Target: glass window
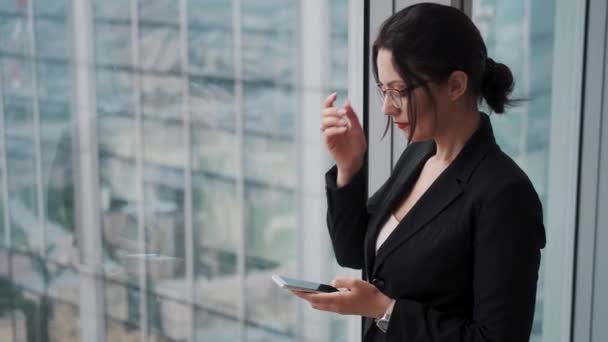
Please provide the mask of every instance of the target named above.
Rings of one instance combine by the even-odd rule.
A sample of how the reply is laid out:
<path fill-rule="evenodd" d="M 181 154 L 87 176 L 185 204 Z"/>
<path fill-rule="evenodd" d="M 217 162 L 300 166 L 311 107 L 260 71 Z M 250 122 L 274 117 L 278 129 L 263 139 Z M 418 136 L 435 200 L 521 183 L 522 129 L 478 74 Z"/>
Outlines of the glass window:
<path fill-rule="evenodd" d="M 49 309 L 47 314 L 49 319 L 48 325 L 49 337 L 50 341 L 57 341 L 76 342 L 81 341 L 80 336 L 80 314 L 78 306 L 59 301 L 52 300 L 48 301 Z"/>
<path fill-rule="evenodd" d="M 0 294 L 17 292 L 18 302 L 0 308 L 0 340 L 36 338 L 68 341 L 83 340 L 81 333 L 96 332 L 109 341 L 144 339 L 156 341 L 292 341 L 313 339 L 309 332 L 323 322 L 321 341 L 334 341 L 345 335 L 345 320 L 334 315 L 331 321 L 270 281 L 274 272 L 297 277 L 305 274 L 302 265 L 313 256 L 319 265 L 318 281 L 342 272 L 332 267 L 327 232 L 322 224 L 325 213 L 322 175 L 330 165 L 319 144 L 319 109 L 326 94 L 337 90 L 343 99 L 347 92 L 347 0 L 309 2 L 276 0 L 235 1 L 229 0 L 91 0 L 90 11 L 78 9 L 89 2 L 53 1 L 0 1 L 0 102 L 4 131 L 0 146 Z M 331 12 L 320 28 L 308 26 L 301 9 L 304 5 Z M 308 229 L 320 243 L 308 249 L 302 247 L 301 238 Z M 321 50 L 331 51 L 324 60 L 304 68 L 302 60 L 314 59 Z M 302 75 L 320 75 L 311 86 Z M 298 324 L 304 316 L 312 319 L 304 326 Z M 302 49 L 304 39 L 312 48 Z M 89 53 L 91 61 L 80 60 Z"/>
<path fill-rule="evenodd" d="M 227 315 L 215 310 L 197 306 L 195 313 L 195 325 L 194 341 L 200 342 L 207 341 L 239 341 L 239 328 L 238 321 L 235 316 Z"/>
<path fill-rule="evenodd" d="M 65 16 L 65 9 L 61 15 L 49 17 L 36 17 L 36 53 L 40 58 L 57 60 L 58 58 L 64 63 L 69 56 L 70 42 L 68 38 L 68 23 Z"/>
<path fill-rule="evenodd" d="M 555 184 L 555 179 L 566 179 L 569 184 L 576 184 L 576 173 L 558 170 L 550 164 L 569 170 L 569 166 L 562 163 L 576 160 L 578 156 L 570 157 L 570 151 L 561 146 L 562 136 L 555 140 L 555 131 L 565 132 L 558 121 L 572 122 L 572 119 L 564 120 L 564 116 L 578 115 L 573 104 L 565 110 L 555 107 L 555 96 L 569 87 L 555 82 L 554 78 L 563 70 L 563 61 L 579 61 L 582 51 L 560 51 L 562 47 L 575 45 L 570 36 L 566 37 L 557 33 L 563 29 L 556 26 L 559 19 L 557 14 L 561 9 L 570 19 L 576 12 L 568 13 L 566 9 L 578 8 L 580 2 L 563 3 L 552 0 L 533 1 L 523 0 L 506 2 L 491 0 L 474 0 L 473 5 L 473 19 L 479 28 L 486 43 L 490 57 L 509 66 L 515 78 L 513 98 L 525 100 L 518 105 L 508 109 L 506 115 L 491 115 L 498 143 L 527 173 L 540 196 L 543 205 L 548 244 L 543 253 L 531 341 L 552 341 L 558 338 L 565 340 L 569 338 L 563 331 L 563 318 L 569 316 L 569 312 L 547 313 L 547 303 L 553 302 L 552 308 L 561 311 L 570 310 L 570 300 L 556 297 L 557 290 L 570 294 L 571 279 L 564 275 L 558 279 L 565 284 L 548 283 L 548 274 L 571 274 L 571 261 L 557 255 L 570 256 L 572 251 L 561 249 L 555 254 L 547 253 L 557 246 L 571 246 L 561 241 L 574 239 L 573 226 L 559 227 L 554 224 L 556 220 L 564 221 L 572 219 L 555 211 L 555 203 L 575 205 L 576 200 L 562 199 L 577 196 L 554 187 L 550 192 L 549 184 Z M 571 27 L 573 23 L 579 23 L 580 18 L 563 23 L 568 30 L 581 33 L 582 27 Z M 569 69 L 583 71 L 582 64 L 568 64 Z M 566 130 L 573 136 L 578 136 L 578 128 L 573 126 Z M 557 159 L 554 151 L 565 156 Z M 574 212 L 576 208 L 568 209 L 564 211 Z M 565 58 L 557 58 L 561 53 Z M 558 232 L 562 228 L 564 234 Z"/>

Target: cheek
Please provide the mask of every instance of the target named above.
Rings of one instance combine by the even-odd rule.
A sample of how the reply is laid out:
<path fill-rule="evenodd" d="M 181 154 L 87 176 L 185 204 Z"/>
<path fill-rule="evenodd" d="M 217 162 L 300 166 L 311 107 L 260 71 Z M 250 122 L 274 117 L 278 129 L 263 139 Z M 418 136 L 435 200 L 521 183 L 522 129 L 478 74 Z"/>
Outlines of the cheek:
<path fill-rule="evenodd" d="M 434 137 L 436 125 L 436 117 L 434 108 L 426 95 L 417 97 L 416 110 L 417 117 L 416 120 L 416 126 L 415 130 L 414 135 L 411 140 L 414 141 L 422 141 L 431 139 Z"/>

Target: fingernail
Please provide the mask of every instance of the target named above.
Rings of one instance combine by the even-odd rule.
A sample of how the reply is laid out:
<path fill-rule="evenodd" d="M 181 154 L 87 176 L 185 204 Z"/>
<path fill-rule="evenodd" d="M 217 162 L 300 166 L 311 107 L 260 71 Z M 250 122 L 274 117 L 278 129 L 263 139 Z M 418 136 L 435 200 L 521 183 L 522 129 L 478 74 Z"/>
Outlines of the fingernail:
<path fill-rule="evenodd" d="M 343 108 L 339 109 L 337 111 L 338 114 L 342 115 L 346 114 L 346 110 Z"/>

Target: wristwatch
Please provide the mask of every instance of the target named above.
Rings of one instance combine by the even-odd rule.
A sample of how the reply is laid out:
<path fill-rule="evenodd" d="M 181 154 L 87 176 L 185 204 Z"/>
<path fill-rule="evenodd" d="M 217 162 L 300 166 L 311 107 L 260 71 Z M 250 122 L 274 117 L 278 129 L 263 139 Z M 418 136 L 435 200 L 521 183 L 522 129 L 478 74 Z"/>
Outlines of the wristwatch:
<path fill-rule="evenodd" d="M 389 305 L 386 311 L 383 316 L 379 319 L 375 319 L 375 322 L 378 328 L 385 334 L 388 329 L 389 323 L 393 308 L 396 301 L 393 299 Z"/>

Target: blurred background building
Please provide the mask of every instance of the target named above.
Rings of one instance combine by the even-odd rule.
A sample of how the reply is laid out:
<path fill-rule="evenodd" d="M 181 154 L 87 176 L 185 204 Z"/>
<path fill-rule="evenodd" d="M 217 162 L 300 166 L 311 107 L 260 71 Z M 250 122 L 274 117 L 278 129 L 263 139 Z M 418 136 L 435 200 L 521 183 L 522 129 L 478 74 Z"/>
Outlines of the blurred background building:
<path fill-rule="evenodd" d="M 360 275 L 336 266 L 326 232 L 323 174 L 331 165 L 318 131 L 322 99 L 337 90 L 339 103 L 349 96 L 368 130 L 369 146 L 370 193 L 389 176 L 394 158 L 406 147 L 399 133 L 380 141 L 384 123 L 369 73 L 369 44 L 382 20 L 415 0 L 0 0 L 0 341 L 358 341 L 359 319 L 316 312 L 273 284 L 269 276 L 275 273 L 327 282 L 337 275 Z M 544 252 L 532 341 L 601 341 L 608 337 L 608 328 L 597 323 L 608 310 L 608 298 L 598 290 L 608 283 L 608 272 L 601 255 L 608 257 L 608 239 L 598 227 L 608 224 L 602 205 L 608 205 L 606 180 L 598 175 L 607 170 L 608 120 L 602 120 L 607 9 L 604 0 L 445 0 L 437 2 L 458 7 L 470 15 L 481 31 L 491 57 L 510 66 L 516 79 L 514 97 L 526 100 L 503 116 L 491 116 L 499 144 L 530 176 L 543 201 L 549 244 Z"/>

